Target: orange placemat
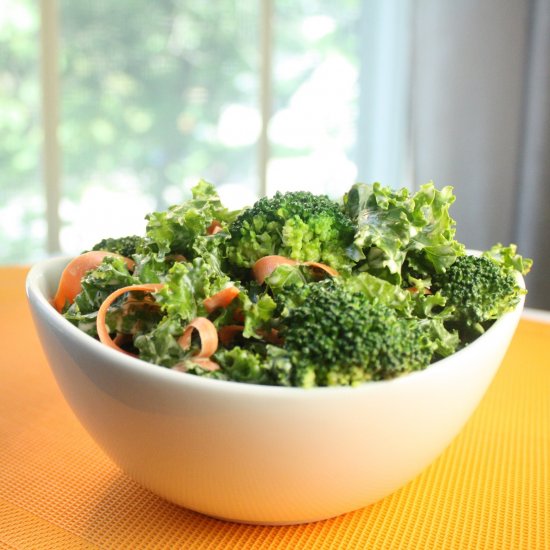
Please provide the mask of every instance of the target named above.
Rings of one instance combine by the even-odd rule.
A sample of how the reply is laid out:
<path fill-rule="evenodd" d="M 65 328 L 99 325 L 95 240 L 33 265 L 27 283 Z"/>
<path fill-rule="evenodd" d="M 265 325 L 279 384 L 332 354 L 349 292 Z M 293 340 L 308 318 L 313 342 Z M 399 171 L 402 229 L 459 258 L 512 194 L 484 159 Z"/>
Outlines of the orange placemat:
<path fill-rule="evenodd" d="M 377 504 L 334 519 L 302 526 L 270 527 L 241 525 L 217 521 L 166 502 L 138 486 L 109 461 L 78 424 L 55 385 L 32 325 L 24 294 L 24 269 L 4 269 L 0 273 L 0 548 L 40 549 L 45 548 L 248 548 L 255 549 L 344 548 L 441 548 L 550 549 L 550 325 L 522 320 L 502 367 L 476 413 L 446 452 L 410 484 Z"/>

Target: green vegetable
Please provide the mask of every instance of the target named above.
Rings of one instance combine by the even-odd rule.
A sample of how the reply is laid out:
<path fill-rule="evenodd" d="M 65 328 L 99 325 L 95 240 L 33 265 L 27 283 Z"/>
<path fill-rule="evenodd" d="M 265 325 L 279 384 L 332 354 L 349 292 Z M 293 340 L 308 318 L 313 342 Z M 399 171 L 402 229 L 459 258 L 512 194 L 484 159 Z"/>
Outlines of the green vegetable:
<path fill-rule="evenodd" d="M 413 196 L 405 189 L 395 191 L 377 184 L 355 184 L 344 198 L 345 210 L 358 226 L 353 243 L 348 250 L 351 257 L 362 262 L 362 269 L 395 283 L 400 283 L 402 279 L 402 270 L 406 260 L 412 263 L 418 276 L 422 276 L 433 272 L 438 273 L 444 272 L 459 256 L 464 254 L 464 247 L 454 239 L 454 222 L 447 211 L 455 199 L 450 186 L 437 191 L 432 182 L 424 185 Z"/>
<path fill-rule="evenodd" d="M 250 208 L 243 211 L 229 227 L 231 238 L 228 245 L 228 257 L 233 264 L 240 267 L 250 267 L 259 259 L 268 255 L 280 255 L 302 261 L 320 261 L 328 264 L 336 269 L 343 269 L 352 264 L 346 254 L 346 247 L 352 243 L 354 227 L 351 221 L 342 211 L 339 205 L 324 195 L 314 195 L 308 192 L 289 192 L 283 194 L 277 193 L 271 198 L 262 198 Z"/>
<path fill-rule="evenodd" d="M 190 322 L 194 317 L 207 315 L 203 302 L 206 298 L 215 294 L 227 285 L 229 281 L 229 277 L 220 271 L 214 266 L 205 262 L 202 258 L 198 257 L 191 262 L 183 263 L 175 263 L 168 272 L 164 281 L 166 286 L 157 294 L 157 300 L 164 312 L 171 318 L 177 318 L 182 322 Z"/>
<path fill-rule="evenodd" d="M 478 257 L 465 254 L 464 246 L 455 240 L 454 222 L 448 211 L 454 199 L 450 186 L 437 190 L 430 182 L 415 192 L 385 188 L 378 184 L 355 184 L 340 202 L 305 192 L 280 193 L 259 200 L 250 208 L 231 213 L 223 206 L 213 186 L 202 180 L 192 191 L 192 199 L 148 216 L 147 235 L 104 240 L 93 247 L 131 257 L 135 264 L 129 269 L 122 257 L 110 256 L 81 278 L 81 291 L 64 312 L 65 317 L 89 335 L 97 338 L 96 321 L 101 304 L 118 288 L 146 283 L 163 284 L 154 294 L 136 293 L 122 295 L 110 306 L 105 322 L 112 337 L 129 352 L 150 363 L 185 371 L 190 375 L 248 383 L 304 387 L 346 385 L 389 379 L 422 369 L 473 341 L 504 313 L 514 308 L 525 291 L 517 283 L 518 274 L 527 274 L 532 262 L 518 255 L 515 245 L 496 245 Z M 297 261 L 279 265 L 259 283 L 251 268 L 262 256 L 280 255 Z M 189 323 L 199 317 L 207 318 L 194 323 L 189 347 L 182 349 L 179 340 Z M 339 271 L 334 277 L 300 262 L 322 262 Z M 212 344 L 202 363 L 195 356 L 203 347 L 202 336 Z"/>
<path fill-rule="evenodd" d="M 528 258 L 523 258 L 521 255 L 517 254 L 517 247 L 514 243 L 506 247 L 499 243 L 490 249 L 482 254 L 485 257 L 491 258 L 504 267 L 509 270 L 518 272 L 525 276 L 530 271 L 533 261 Z"/>
<path fill-rule="evenodd" d="M 145 361 L 159 365 L 170 367 L 185 360 L 189 353 L 183 350 L 177 341 L 183 331 L 183 327 L 177 318 L 172 318 L 165 316 L 154 329 L 147 333 L 143 333 L 137 336 L 134 340 L 134 344 L 139 352 L 139 357 Z"/>
<path fill-rule="evenodd" d="M 126 257 L 130 257 L 137 253 L 137 252 L 144 244 L 144 238 L 136 235 L 132 235 L 119 238 L 105 238 L 95 245 L 93 246 L 92 250 L 97 251 L 106 251 L 116 253 Z"/>
<path fill-rule="evenodd" d="M 155 212 L 147 216 L 148 223 L 146 233 L 153 245 L 157 247 L 160 254 L 177 253 L 193 257 L 193 244 L 196 238 L 206 233 L 213 221 L 219 222 L 224 228 L 234 218 L 235 214 L 230 212 L 223 206 L 213 185 L 202 180 L 192 190 L 193 198 L 180 205 L 176 205 L 163 212 Z"/>
<path fill-rule="evenodd" d="M 361 272 L 346 280 L 344 284 L 349 291 L 360 294 L 367 298 L 372 302 L 376 301 L 399 311 L 407 312 L 411 310 L 412 306 L 412 297 L 411 293 L 404 289 L 385 280 L 375 276 L 367 272 Z"/>
<path fill-rule="evenodd" d="M 137 284 L 140 282 L 128 269 L 125 262 L 122 258 L 114 256 L 107 256 L 97 268 L 87 273 L 81 280 L 82 289 L 73 302 L 64 313 L 65 317 L 87 333 L 96 336 L 95 320 L 97 316 L 97 311 L 105 299 L 115 290 L 121 287 Z"/>
<path fill-rule="evenodd" d="M 110 294 L 118 288 L 131 285 L 139 284 L 140 281 L 129 271 L 123 258 L 115 256 L 106 256 L 101 264 L 95 269 L 86 273 L 82 279 L 82 290 L 75 300 L 69 307 L 67 311 L 68 316 L 76 313 L 83 314 L 97 312 L 100 306 Z"/>
<path fill-rule="evenodd" d="M 237 346 L 229 350 L 224 350 L 219 353 L 217 358 L 223 367 L 223 372 L 228 379 L 242 382 L 266 384 L 271 381 L 268 364 L 263 357 L 251 350 L 241 348 Z"/>
<path fill-rule="evenodd" d="M 385 379 L 423 368 L 430 363 L 435 347 L 425 324 L 416 319 L 409 319 L 398 316 L 394 310 L 380 303 L 373 303 L 363 294 L 350 292 L 337 284 L 312 284 L 307 286 L 307 298 L 303 304 L 290 312 L 284 323 L 282 334 L 293 365 L 294 384 L 307 387 L 318 385 L 355 385 L 365 381 Z"/>
<path fill-rule="evenodd" d="M 267 294 L 263 294 L 254 302 L 245 298 L 243 309 L 245 320 L 243 335 L 248 338 L 262 338 L 262 331 L 269 331 L 271 328 L 270 324 L 272 320 L 273 314 L 276 308 L 276 304 L 272 297 Z"/>
<path fill-rule="evenodd" d="M 482 334 L 490 323 L 515 307 L 525 291 L 519 287 L 514 270 L 508 267 L 508 262 L 500 263 L 488 256 L 463 256 L 458 258 L 445 273 L 435 275 L 433 281 L 434 288 L 440 291 L 441 295 L 445 297 L 448 305 L 453 306 L 454 311 L 448 320 L 450 324 L 458 329 L 463 339 L 470 339 L 477 334 Z"/>
<path fill-rule="evenodd" d="M 170 268 L 175 263 L 174 259 L 157 253 L 148 248 L 144 248 L 140 253 L 134 255 L 133 258 L 136 263 L 133 275 L 143 283 L 158 283 L 163 281 L 166 277 L 166 275 Z"/>

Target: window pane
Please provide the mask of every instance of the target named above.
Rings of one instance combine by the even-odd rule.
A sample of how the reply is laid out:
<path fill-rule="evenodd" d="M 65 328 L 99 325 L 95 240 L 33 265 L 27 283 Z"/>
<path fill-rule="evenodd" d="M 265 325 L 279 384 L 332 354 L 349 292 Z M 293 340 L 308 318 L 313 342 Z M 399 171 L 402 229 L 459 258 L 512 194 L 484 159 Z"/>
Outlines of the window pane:
<path fill-rule="evenodd" d="M 37 259 L 42 253 L 45 242 L 45 202 L 41 183 L 40 168 L 41 141 L 39 79 L 39 14 L 37 8 L 38 3 L 31 0 L 0 0 L 0 137 L 0 228 L 0 263 L 24 263 Z"/>
<path fill-rule="evenodd" d="M 356 179 L 357 169 L 353 159 L 356 136 L 358 81 L 358 32 L 360 0 L 340 2 L 301 0 L 297 2 L 278 0 L 275 4 L 274 108 L 269 130 L 272 156 L 268 170 L 268 191 L 300 189 L 340 196 Z"/>
<path fill-rule="evenodd" d="M 230 1 L 214 3 L 197 0 L 162 0 L 155 2 L 136 0 L 77 2 L 62 0 L 62 115 L 61 136 L 64 158 L 64 190 L 61 213 L 65 225 L 61 238 L 63 247 L 72 252 L 92 244 L 100 238 L 143 231 L 145 213 L 187 198 L 189 188 L 201 178 L 214 182 L 231 203 L 251 202 L 256 195 L 256 144 L 260 126 L 258 110 L 258 69 L 257 3 Z"/>

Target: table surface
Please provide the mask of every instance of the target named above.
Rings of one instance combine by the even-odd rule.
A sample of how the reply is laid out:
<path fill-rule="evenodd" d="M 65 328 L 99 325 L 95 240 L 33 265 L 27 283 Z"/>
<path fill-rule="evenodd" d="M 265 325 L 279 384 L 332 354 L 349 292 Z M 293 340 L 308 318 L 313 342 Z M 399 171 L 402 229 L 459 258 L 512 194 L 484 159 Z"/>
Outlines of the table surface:
<path fill-rule="evenodd" d="M 550 549 L 550 324 L 523 318 L 498 374 L 476 412 L 450 446 L 430 467 L 399 491 L 375 504 L 340 517 L 307 525 L 276 527 L 240 525 L 212 519 L 176 506 L 156 497 L 123 474 L 103 453 L 81 427 L 60 394 L 37 339 L 24 294 L 25 268 L 0 268 L 0 478 L 0 548 L 262 548 L 441 548 Z"/>

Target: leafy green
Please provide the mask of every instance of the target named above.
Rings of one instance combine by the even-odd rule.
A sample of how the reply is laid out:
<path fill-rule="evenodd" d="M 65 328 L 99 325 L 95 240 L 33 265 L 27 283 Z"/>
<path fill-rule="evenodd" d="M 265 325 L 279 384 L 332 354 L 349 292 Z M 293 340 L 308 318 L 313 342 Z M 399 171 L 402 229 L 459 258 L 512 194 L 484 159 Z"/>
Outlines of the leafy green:
<path fill-rule="evenodd" d="M 500 263 L 488 256 L 469 256 L 458 257 L 456 261 L 445 273 L 434 276 L 434 286 L 453 308 L 450 319 L 460 332 L 464 340 L 471 339 L 475 333 L 481 334 L 485 331 L 487 322 L 493 321 L 515 307 L 524 291 L 520 288 L 514 273 L 506 266 L 506 262 Z"/>
<path fill-rule="evenodd" d="M 270 288 L 272 292 L 276 294 L 285 289 L 299 287 L 303 286 L 312 280 L 305 274 L 302 266 L 286 264 L 281 264 L 268 276 L 266 277 L 265 284 Z"/>
<path fill-rule="evenodd" d="M 253 351 L 236 346 L 229 350 L 222 350 L 216 357 L 220 363 L 224 373 L 228 379 L 243 382 L 249 382 L 263 384 L 270 382 L 269 367 L 263 357 Z"/>
<path fill-rule="evenodd" d="M 149 332 L 154 329 L 161 320 L 162 316 L 160 309 L 153 299 L 146 295 L 141 299 L 137 299 L 129 300 L 121 304 L 111 307 L 107 315 L 107 324 L 111 332 L 117 333 L 123 335 L 129 335 L 136 336 L 140 334 Z"/>
<path fill-rule="evenodd" d="M 454 239 L 454 222 L 448 212 L 454 198 L 450 186 L 438 191 L 430 182 L 414 193 L 358 183 L 344 196 L 342 204 L 310 193 L 279 193 L 237 213 L 226 210 L 211 184 L 201 181 L 193 190 L 193 199 L 148 216 L 147 236 L 104 240 L 95 246 L 131 256 L 134 262 L 130 269 L 122 257 L 110 255 L 81 279 L 82 290 L 64 312 L 65 318 L 95 338 L 98 308 L 113 291 L 122 287 L 146 283 L 159 283 L 164 286 L 153 294 L 137 292 L 120 296 L 109 308 L 106 321 L 110 334 L 117 336 L 120 345 L 143 360 L 198 376 L 249 383 L 304 387 L 359 384 L 372 380 L 390 379 L 420 369 L 470 343 L 504 313 L 514 308 L 525 291 L 518 285 L 518 273 L 526 274 L 533 262 L 518 255 L 515 245 L 496 245 L 480 256 L 465 256 L 464 247 Z M 207 318 L 213 325 L 202 324 L 218 332 L 219 344 L 209 363 L 201 363 L 195 357 L 202 345 L 200 331 L 193 331 L 190 347 L 183 349 L 178 340 L 189 323 L 197 317 Z M 297 260 L 295 264 L 282 263 L 259 284 L 250 268 L 259 258 L 273 253 Z M 318 271 L 303 263 L 324 261 L 340 273 L 320 279 Z M 237 293 L 221 293 L 217 299 L 231 298 L 214 308 L 205 306 L 205 301 L 230 286 L 238 289 Z M 211 234 L 214 220 L 221 231 Z"/>
<path fill-rule="evenodd" d="M 273 314 L 276 308 L 276 304 L 272 297 L 267 294 L 263 294 L 255 302 L 247 298 L 244 299 L 243 310 L 245 318 L 243 335 L 247 338 L 262 338 L 262 332 L 270 331 Z"/>
<path fill-rule="evenodd" d="M 112 292 L 118 288 L 140 283 L 129 271 L 123 258 L 116 256 L 106 256 L 98 267 L 84 275 L 81 281 L 81 291 L 76 297 L 72 304 L 64 310 L 64 315 L 67 319 L 81 330 L 94 337 L 97 335 L 96 322 L 97 312 L 102 303 Z"/>
<path fill-rule="evenodd" d="M 455 199 L 450 186 L 437 191 L 432 183 L 424 184 L 413 196 L 405 188 L 398 191 L 383 187 L 379 183 L 354 185 L 344 198 L 345 212 L 358 224 L 353 243 L 347 250 L 352 259 L 363 262 L 363 269 L 371 273 L 397 283 L 401 282 L 403 265 L 408 257 L 414 262 L 417 270 L 423 274 L 432 272 L 439 273 L 444 272 L 460 255 L 464 254 L 464 247 L 454 239 L 454 222 L 447 211 Z"/>
<path fill-rule="evenodd" d="M 180 205 L 174 205 L 165 211 L 152 213 L 147 216 L 148 221 L 146 231 L 147 236 L 158 248 L 159 254 L 178 253 L 189 255 L 193 253 L 193 244 L 196 238 L 207 233 L 208 229 L 214 220 L 220 222 L 223 227 L 234 218 L 235 214 L 227 210 L 222 204 L 215 188 L 212 184 L 202 181 L 192 189 L 193 198 Z"/>
<path fill-rule="evenodd" d="M 138 349 L 140 359 L 155 364 L 167 367 L 171 367 L 184 360 L 190 354 L 183 350 L 177 340 L 183 332 L 183 327 L 177 318 L 171 318 L 166 316 L 149 332 L 138 335 L 134 340 L 134 345 Z"/>
<path fill-rule="evenodd" d="M 532 259 L 522 257 L 521 255 L 517 254 L 517 247 L 514 243 L 506 247 L 499 243 L 483 253 L 483 256 L 492 259 L 507 269 L 525 275 L 530 271 L 533 261 Z"/>
<path fill-rule="evenodd" d="M 135 235 L 118 238 L 105 238 L 93 246 L 92 250 L 96 251 L 97 250 L 106 251 L 116 253 L 126 257 L 130 257 L 137 253 L 140 248 L 144 246 L 145 238 Z"/>
<path fill-rule="evenodd" d="M 367 298 L 372 302 L 377 302 L 385 305 L 391 307 L 396 310 L 408 311 L 411 307 L 411 293 L 387 281 L 367 272 L 360 272 L 355 275 L 345 280 L 343 284 L 350 292 L 359 293 Z"/>
<path fill-rule="evenodd" d="M 168 257 L 157 253 L 153 251 L 149 250 L 132 256 L 136 263 L 133 274 L 137 278 L 143 283 L 158 283 L 163 282 L 169 269 L 175 262 Z"/>
<path fill-rule="evenodd" d="M 354 229 L 352 222 L 342 211 L 339 205 L 324 195 L 317 195 L 307 192 L 289 192 L 284 194 L 276 193 L 272 198 L 262 198 L 250 208 L 244 210 L 229 227 L 231 238 L 228 244 L 228 258 L 235 265 L 241 267 L 250 267 L 259 259 L 268 255 L 281 255 L 302 261 L 322 261 L 338 269 L 345 268 L 351 264 L 345 253 L 345 249 L 352 241 Z"/>
<path fill-rule="evenodd" d="M 223 289 L 230 282 L 230 278 L 211 264 L 207 263 L 199 256 L 191 262 L 185 263 L 175 263 L 168 272 L 165 279 L 165 287 L 157 293 L 157 300 L 163 310 L 169 317 L 177 318 L 183 322 L 187 322 L 198 316 L 205 316 L 207 312 L 202 301 Z"/>
<path fill-rule="evenodd" d="M 84 314 L 96 312 L 105 299 L 115 290 L 122 287 L 137 284 L 140 282 L 129 270 L 123 258 L 115 256 L 106 256 L 97 268 L 89 272 L 82 278 L 81 283 L 82 289 L 68 309 L 69 315 L 77 313 Z"/>

